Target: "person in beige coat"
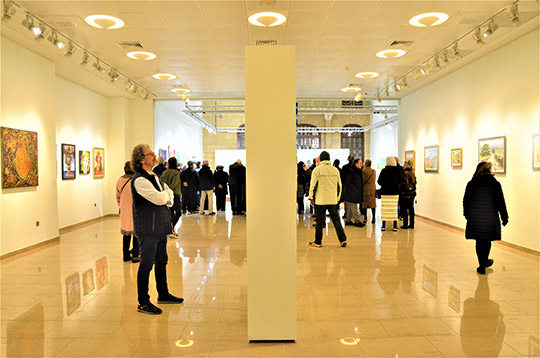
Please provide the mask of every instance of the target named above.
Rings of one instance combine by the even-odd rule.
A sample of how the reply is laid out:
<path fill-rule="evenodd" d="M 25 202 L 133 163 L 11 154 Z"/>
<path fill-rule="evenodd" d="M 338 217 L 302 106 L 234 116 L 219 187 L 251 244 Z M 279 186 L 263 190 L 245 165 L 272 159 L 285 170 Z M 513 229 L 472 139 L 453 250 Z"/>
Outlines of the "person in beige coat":
<path fill-rule="evenodd" d="M 364 223 L 367 222 L 367 209 L 371 209 L 372 217 L 371 223 L 375 223 L 376 219 L 375 215 L 376 211 L 376 200 L 375 196 L 376 188 L 376 171 L 371 168 L 372 162 L 370 159 L 366 159 L 365 166 L 362 171 L 363 179 L 363 193 L 362 212 L 361 212 L 364 217 Z"/>
<path fill-rule="evenodd" d="M 124 170 L 125 174 L 118 179 L 116 187 L 116 198 L 119 208 L 121 233 L 123 236 L 123 262 L 131 261 L 135 263 L 140 261 L 139 254 L 139 246 L 138 239 L 134 236 L 132 204 L 131 183 L 132 177 L 134 173 L 131 167 L 131 162 L 127 161 L 124 166 Z M 130 245 L 132 236 L 133 240 L 132 248 L 130 251 Z"/>
<path fill-rule="evenodd" d="M 324 151 L 320 154 L 320 164 L 313 170 L 310 185 L 310 195 L 309 193 L 310 202 L 315 204 L 316 222 L 315 241 L 308 244 L 317 248 L 322 246 L 323 229 L 325 224 L 326 212 L 328 210 L 336 231 L 341 247 L 345 247 L 347 239 L 339 217 L 338 208 L 338 203 L 342 190 L 342 185 L 339 170 L 330 163 L 330 156 L 328 152 Z"/>

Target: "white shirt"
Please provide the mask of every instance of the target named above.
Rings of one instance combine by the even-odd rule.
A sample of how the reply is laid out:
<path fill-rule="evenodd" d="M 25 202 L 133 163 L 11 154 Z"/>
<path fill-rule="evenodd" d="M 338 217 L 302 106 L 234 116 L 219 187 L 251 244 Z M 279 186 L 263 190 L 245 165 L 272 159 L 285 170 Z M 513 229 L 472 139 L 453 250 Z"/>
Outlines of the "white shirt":
<path fill-rule="evenodd" d="M 162 191 L 158 191 L 149 180 L 145 180 L 145 178 L 141 177 L 136 178 L 133 184 L 134 184 L 136 190 L 139 195 L 156 205 L 167 205 L 168 207 L 172 207 L 174 200 L 174 194 L 172 190 L 165 184 L 163 184 L 164 188 L 161 185 L 159 178 L 155 173 L 151 172 L 147 172 L 147 173 L 156 177 L 156 181 L 159 188 L 164 190 Z"/>

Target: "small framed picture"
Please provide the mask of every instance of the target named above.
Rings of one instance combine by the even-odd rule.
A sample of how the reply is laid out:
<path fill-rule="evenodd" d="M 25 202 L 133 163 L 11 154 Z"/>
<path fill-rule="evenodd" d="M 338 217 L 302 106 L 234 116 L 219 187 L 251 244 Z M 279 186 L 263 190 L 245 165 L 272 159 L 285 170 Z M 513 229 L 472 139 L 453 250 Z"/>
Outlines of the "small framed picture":
<path fill-rule="evenodd" d="M 505 174 L 506 170 L 506 138 L 507 137 L 503 136 L 489 138 L 479 139 L 478 144 L 478 162 L 488 162 L 492 163 L 493 173 L 496 174 Z"/>
<path fill-rule="evenodd" d="M 427 172 L 438 172 L 439 168 L 439 147 L 438 145 L 434 145 L 432 146 L 425 146 L 424 149 L 424 171 Z"/>
<path fill-rule="evenodd" d="M 413 164 L 413 165 L 412 169 L 415 170 L 415 164 L 416 166 L 415 157 L 415 151 L 413 150 L 407 150 L 409 151 L 405 151 L 404 160 L 405 161 L 412 160 Z"/>
<path fill-rule="evenodd" d="M 76 175 L 76 161 L 75 157 L 76 153 L 75 149 L 75 145 L 69 144 L 61 144 L 62 176 L 63 180 L 75 179 Z"/>
<path fill-rule="evenodd" d="M 448 293 L 448 305 L 457 312 L 459 313 L 460 311 L 460 290 L 451 285 L 450 285 Z"/>
<path fill-rule="evenodd" d="M 90 174 L 90 164 L 91 162 L 90 151 L 81 151 L 80 149 L 79 154 L 79 174 L 84 175 Z"/>
<path fill-rule="evenodd" d="M 532 152 L 533 162 L 533 170 L 540 170 L 540 133 L 538 133 L 533 135 L 533 148 Z"/>
<path fill-rule="evenodd" d="M 462 167 L 462 148 L 454 148 L 456 149 L 451 149 L 451 165 L 453 168 L 458 167 Z"/>
<path fill-rule="evenodd" d="M 104 148 L 98 148 L 94 147 L 93 150 L 93 178 L 103 178 L 105 174 L 105 163 Z"/>

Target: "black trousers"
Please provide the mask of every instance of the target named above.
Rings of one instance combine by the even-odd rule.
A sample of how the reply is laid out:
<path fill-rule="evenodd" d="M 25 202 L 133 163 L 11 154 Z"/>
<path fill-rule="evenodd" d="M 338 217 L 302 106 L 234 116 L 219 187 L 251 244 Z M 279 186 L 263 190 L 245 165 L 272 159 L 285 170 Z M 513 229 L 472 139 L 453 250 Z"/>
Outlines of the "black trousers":
<path fill-rule="evenodd" d="M 140 305 L 144 306 L 151 300 L 148 292 L 149 286 L 149 276 L 153 266 L 155 273 L 156 287 L 158 292 L 158 296 L 165 296 L 169 293 L 168 289 L 166 269 L 168 258 L 166 246 L 167 244 L 167 236 L 166 235 L 159 237 L 154 237 L 150 236 L 146 237 L 139 237 L 141 259 L 138 270 L 137 281 L 138 301 Z"/>
<path fill-rule="evenodd" d="M 173 227 L 173 229 L 176 225 L 182 214 L 181 204 L 181 200 L 179 195 L 174 194 L 174 201 L 173 205 L 170 209 L 171 213 L 171 220 Z"/>
<path fill-rule="evenodd" d="M 365 208 L 367 209 L 361 209 L 360 212 L 364 217 L 364 221 L 368 222 L 367 221 L 367 210 L 369 209 Z M 376 209 L 377 208 L 371 208 L 372 216 L 372 221 L 375 221 Z"/>
<path fill-rule="evenodd" d="M 323 230 L 325 226 L 326 216 L 326 211 L 328 210 L 331 220 L 334 225 L 336 233 L 340 242 L 343 242 L 347 240 L 346 235 L 340 221 L 337 205 L 315 205 L 316 221 L 315 243 L 322 244 Z"/>
<path fill-rule="evenodd" d="M 478 259 L 479 266 L 486 266 L 487 263 L 489 258 L 489 255 L 491 247 L 491 241 L 487 240 L 476 240 L 476 251 Z"/>
<path fill-rule="evenodd" d="M 131 251 L 130 249 L 130 244 L 132 240 L 132 235 L 123 235 L 123 255 L 124 259 L 128 259 L 132 256 L 134 257 L 138 257 L 139 255 L 139 243 L 137 238 L 133 235 L 133 242 Z"/>
<path fill-rule="evenodd" d="M 229 186 L 230 190 L 230 195 L 231 205 L 233 213 L 240 213 L 245 211 L 245 186 L 241 185 L 231 185 Z"/>
<path fill-rule="evenodd" d="M 301 197 L 297 197 L 298 211 L 298 213 L 302 213 L 304 210 L 304 198 L 303 196 Z"/>
<path fill-rule="evenodd" d="M 216 209 L 219 211 L 225 211 L 226 203 L 226 196 L 227 194 L 225 188 L 220 189 L 218 188 L 215 189 L 216 203 Z"/>
<path fill-rule="evenodd" d="M 198 197 L 197 190 L 194 188 L 192 189 L 188 187 L 183 187 L 182 192 L 182 208 L 184 211 L 188 211 L 193 212 L 197 211 L 198 202 Z"/>
<path fill-rule="evenodd" d="M 414 198 L 414 197 L 411 198 L 400 198 L 399 201 L 399 205 L 401 213 L 400 215 L 403 219 L 403 225 L 406 226 L 414 226 L 415 222 Z"/>

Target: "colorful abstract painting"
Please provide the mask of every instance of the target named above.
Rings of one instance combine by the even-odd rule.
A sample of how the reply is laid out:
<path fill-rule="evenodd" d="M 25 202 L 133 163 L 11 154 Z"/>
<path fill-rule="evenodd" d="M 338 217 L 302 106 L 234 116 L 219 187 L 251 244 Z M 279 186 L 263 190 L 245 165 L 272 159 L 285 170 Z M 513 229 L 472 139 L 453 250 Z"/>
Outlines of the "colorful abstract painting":
<path fill-rule="evenodd" d="M 90 168 L 91 168 L 90 164 L 91 162 L 90 155 L 90 151 L 79 151 L 79 174 L 84 175 L 86 175 L 90 173 Z"/>
<path fill-rule="evenodd" d="M 454 167 L 462 167 L 462 148 L 454 148 L 456 149 L 451 149 L 451 166 Z"/>
<path fill-rule="evenodd" d="M 427 172 L 438 172 L 439 164 L 439 148 L 438 144 L 433 146 L 426 146 L 424 150 L 424 171 Z"/>
<path fill-rule="evenodd" d="M 67 144 L 62 144 L 61 161 L 62 159 L 62 179 L 64 180 L 71 179 L 75 179 L 76 175 L 76 159 L 75 161 L 76 150 L 75 145 Z"/>
<path fill-rule="evenodd" d="M 93 148 L 93 177 L 96 178 L 103 178 L 105 174 L 105 159 L 104 148 Z"/>
<path fill-rule="evenodd" d="M 481 139 L 479 139 L 478 144 L 478 162 L 488 162 L 492 163 L 493 174 L 504 174 L 506 170 L 506 136 L 499 136 L 501 137 L 496 137 Z"/>
<path fill-rule="evenodd" d="M 78 273 L 74 273 L 65 279 L 66 295 L 66 311 L 68 316 L 75 312 L 79 308 L 81 304 L 81 300 L 80 281 Z"/>
<path fill-rule="evenodd" d="M 104 257 L 96 261 L 96 285 L 98 290 L 99 290 L 108 284 L 108 266 L 107 259 L 108 258 Z"/>
<path fill-rule="evenodd" d="M 0 130 L 2 157 L 2 188 L 12 188 L 38 186 L 38 151 L 37 132 L 14 129 L 1 126 Z"/>
<path fill-rule="evenodd" d="M 87 295 L 95 289 L 94 278 L 94 272 L 91 268 L 87 270 L 82 274 L 83 289 L 83 293 L 85 296 Z"/>

